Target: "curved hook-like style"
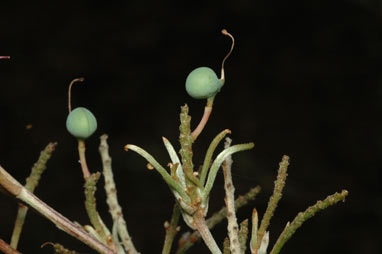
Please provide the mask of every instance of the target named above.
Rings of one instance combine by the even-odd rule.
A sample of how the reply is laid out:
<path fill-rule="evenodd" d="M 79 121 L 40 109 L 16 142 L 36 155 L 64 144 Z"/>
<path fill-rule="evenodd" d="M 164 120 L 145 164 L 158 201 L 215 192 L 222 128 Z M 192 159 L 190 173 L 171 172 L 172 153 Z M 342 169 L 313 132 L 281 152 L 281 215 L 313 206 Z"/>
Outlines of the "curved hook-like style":
<path fill-rule="evenodd" d="M 84 80 L 84 79 L 82 76 L 81 78 L 77 78 L 72 80 L 69 86 L 68 91 L 68 110 L 70 114 L 71 111 L 71 89 L 74 83 L 79 82 L 83 82 Z"/>
<path fill-rule="evenodd" d="M 228 53 L 224 58 L 222 62 L 221 71 L 221 78 L 220 78 L 223 82 L 224 84 L 225 78 L 224 69 L 224 65 L 226 60 L 231 54 L 234 48 L 235 43 L 235 39 L 234 38 L 226 29 L 222 29 L 222 34 L 227 36 L 231 38 L 232 42 L 230 50 Z"/>

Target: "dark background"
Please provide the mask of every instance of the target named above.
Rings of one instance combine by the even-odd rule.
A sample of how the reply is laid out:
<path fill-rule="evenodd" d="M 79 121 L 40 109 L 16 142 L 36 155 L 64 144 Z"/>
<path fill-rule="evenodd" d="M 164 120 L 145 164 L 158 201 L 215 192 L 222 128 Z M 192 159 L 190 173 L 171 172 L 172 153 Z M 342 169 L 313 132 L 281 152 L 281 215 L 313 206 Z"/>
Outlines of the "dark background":
<path fill-rule="evenodd" d="M 382 59 L 382 9 L 380 1 L 340 1 L 328 0 L 296 1 L 237 0 L 233 1 L 180 3 L 132 1 L 91 1 L 3 2 L 0 18 L 0 55 L 10 55 L 12 59 L 0 61 L 0 164 L 23 183 L 40 151 L 51 140 L 59 144 L 36 191 L 40 198 L 72 220 L 85 224 L 89 223 L 83 207 L 82 179 L 76 151 L 76 140 L 67 133 L 65 126 L 67 111 L 67 87 L 72 78 L 85 77 L 86 81 L 73 87 L 73 107 L 86 106 L 97 116 L 99 127 L 95 135 L 87 141 L 88 164 L 92 172 L 102 170 L 98 151 L 99 135 L 108 133 L 118 193 L 131 234 L 138 250 L 144 253 L 159 253 L 164 239 L 163 222 L 169 219 L 173 203 L 173 196 L 157 172 L 145 170 L 146 161 L 133 152 L 125 153 L 122 148 L 127 143 L 139 145 L 151 153 L 164 165 L 170 160 L 160 139 L 166 137 L 178 148 L 178 115 L 181 104 L 187 103 L 195 125 L 201 116 L 205 102 L 193 100 L 185 93 L 184 84 L 187 74 L 196 67 L 208 66 L 219 72 L 222 59 L 230 46 L 230 40 L 219 33 L 222 28 L 228 29 L 236 38 L 236 48 L 226 64 L 226 84 L 216 98 L 213 114 L 205 130 L 194 145 L 195 153 L 194 164 L 199 165 L 211 139 L 224 128 L 231 128 L 234 143 L 255 141 L 255 149 L 235 155 L 233 171 L 237 194 L 245 193 L 251 186 L 261 185 L 263 189 L 257 200 L 238 213 L 239 220 L 247 219 L 255 205 L 262 216 L 272 191 L 278 163 L 284 153 L 292 158 L 284 195 L 270 227 L 270 249 L 287 221 L 316 201 L 344 188 L 350 191 L 347 201 L 323 211 L 306 223 L 284 247 L 283 253 L 381 253 L 381 169 L 377 160 L 381 153 L 381 76 L 378 67 Z M 29 212 L 19 248 L 24 253 L 53 253 L 51 248 L 40 249 L 40 245 L 47 241 L 57 242 L 83 253 L 94 252 L 58 229 L 49 221 L 35 213 Z M 15 201 L 0 194 L 0 238 L 9 242 L 17 207 Z M 223 176 L 219 174 L 211 199 L 210 213 L 223 206 Z M 103 181 L 97 193 L 99 211 L 110 227 L 111 223 L 104 200 Z M 220 245 L 227 226 L 223 223 L 212 231 Z M 188 253 L 208 253 L 202 242 Z M 182 222 L 182 232 L 189 230 Z"/>

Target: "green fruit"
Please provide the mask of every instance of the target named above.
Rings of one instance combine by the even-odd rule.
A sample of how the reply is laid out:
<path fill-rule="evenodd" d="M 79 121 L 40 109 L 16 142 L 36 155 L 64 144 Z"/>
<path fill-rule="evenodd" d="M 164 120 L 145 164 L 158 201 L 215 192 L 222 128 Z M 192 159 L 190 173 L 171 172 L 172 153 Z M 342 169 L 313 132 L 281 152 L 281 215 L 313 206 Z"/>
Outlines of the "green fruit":
<path fill-rule="evenodd" d="M 188 94 L 192 97 L 196 99 L 204 99 L 212 97 L 216 95 L 220 90 L 223 85 L 222 79 L 221 81 L 212 69 L 207 67 L 200 67 L 193 70 L 188 76 L 186 80 L 186 90 Z"/>
<path fill-rule="evenodd" d="M 78 107 L 69 113 L 69 114 L 66 121 L 66 126 L 68 131 L 75 137 L 81 139 L 85 139 L 89 137 L 96 131 L 97 127 L 97 121 L 94 115 L 87 109 L 83 107 Z"/>

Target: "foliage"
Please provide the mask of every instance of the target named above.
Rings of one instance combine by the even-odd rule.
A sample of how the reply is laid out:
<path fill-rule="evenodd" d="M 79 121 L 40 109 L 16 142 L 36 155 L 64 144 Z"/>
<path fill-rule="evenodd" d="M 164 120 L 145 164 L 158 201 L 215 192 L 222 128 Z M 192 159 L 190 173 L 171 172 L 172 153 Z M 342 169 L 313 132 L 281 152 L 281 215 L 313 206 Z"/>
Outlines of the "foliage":
<path fill-rule="evenodd" d="M 181 148 L 178 154 L 169 140 L 163 137 L 163 143 L 170 157 L 169 169 L 159 163 L 149 152 L 138 146 L 131 144 L 125 146 L 125 151 L 133 151 L 146 159 L 148 168 L 156 170 L 168 185 L 174 197 L 174 206 L 170 222 L 165 222 L 165 238 L 162 254 L 177 253 L 186 253 L 201 237 L 212 254 L 230 253 L 235 254 L 244 254 L 248 248 L 252 254 L 278 254 L 286 242 L 303 223 L 319 211 L 344 200 L 348 193 L 346 190 L 332 195 L 299 213 L 294 220 L 286 225 L 270 252 L 267 251 L 269 243 L 269 225 L 282 194 L 286 179 L 289 162 L 289 156 L 283 156 L 279 166 L 278 175 L 266 210 L 260 222 L 258 212 L 254 208 L 251 220 L 247 219 L 238 224 L 236 210 L 250 202 L 260 192 L 260 187 L 253 188 L 247 193 L 235 199 L 235 189 L 232 181 L 231 170 L 233 162 L 231 155 L 254 148 L 254 142 L 231 145 L 232 140 L 226 137 L 231 131 L 226 129 L 219 133 L 212 141 L 208 148 L 200 168 L 195 169 L 193 158 L 193 144 L 204 129 L 212 112 L 214 99 L 225 83 L 224 64 L 234 47 L 234 37 L 223 29 L 223 34 L 231 38 L 232 44 L 230 51 L 223 60 L 220 80 L 213 70 L 207 67 L 200 67 L 191 72 L 186 81 L 186 90 L 194 99 L 206 99 L 204 114 L 196 128 L 192 131 L 188 105 L 182 106 L 180 114 L 179 139 Z M 112 170 L 111 157 L 108 150 L 107 135 L 102 135 L 99 150 L 103 166 L 103 175 L 105 182 L 106 199 L 113 222 L 112 228 L 108 228 L 97 210 L 95 194 L 97 182 L 101 176 L 101 172 L 91 173 L 87 165 L 85 140 L 93 134 L 97 127 L 97 121 L 94 116 L 88 109 L 81 107 L 71 110 L 71 86 L 84 78 L 72 80 L 69 88 L 67 129 L 78 141 L 78 152 L 84 179 L 85 208 L 91 225 L 82 226 L 69 220 L 36 197 L 33 192 L 36 187 L 56 144 L 51 143 L 42 151 L 39 159 L 34 166 L 25 186 L 23 186 L 0 166 L 0 186 L 2 190 L 18 199 L 20 203 L 11 243 L 0 240 L 0 250 L 8 254 L 20 253 L 17 248 L 24 221 L 28 210 L 28 206 L 32 207 L 62 230 L 81 241 L 99 253 L 104 254 L 139 254 L 132 240 L 118 198 Z M 210 196 L 218 172 L 222 167 L 225 184 L 225 207 L 207 219 Z M 227 237 L 224 242 L 222 251 L 210 230 L 225 218 L 228 220 Z M 173 250 L 174 239 L 180 230 L 178 224 L 181 217 L 193 232 L 185 232 L 179 239 L 177 249 Z M 67 249 L 58 243 L 47 242 L 41 246 L 52 245 L 56 253 L 78 253 Z M 217 146 L 225 138 L 225 148 L 214 157 Z"/>

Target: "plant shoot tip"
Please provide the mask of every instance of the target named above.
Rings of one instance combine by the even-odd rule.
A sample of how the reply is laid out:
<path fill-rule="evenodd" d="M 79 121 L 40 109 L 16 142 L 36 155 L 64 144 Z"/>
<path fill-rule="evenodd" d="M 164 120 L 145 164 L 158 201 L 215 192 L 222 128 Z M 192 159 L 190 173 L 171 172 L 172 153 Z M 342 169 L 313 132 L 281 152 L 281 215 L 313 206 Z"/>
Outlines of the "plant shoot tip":
<path fill-rule="evenodd" d="M 287 155 L 283 155 L 282 160 L 289 160 L 291 158 Z"/>
<path fill-rule="evenodd" d="M 129 145 L 125 145 L 124 148 L 125 151 L 127 152 L 129 149 Z"/>

